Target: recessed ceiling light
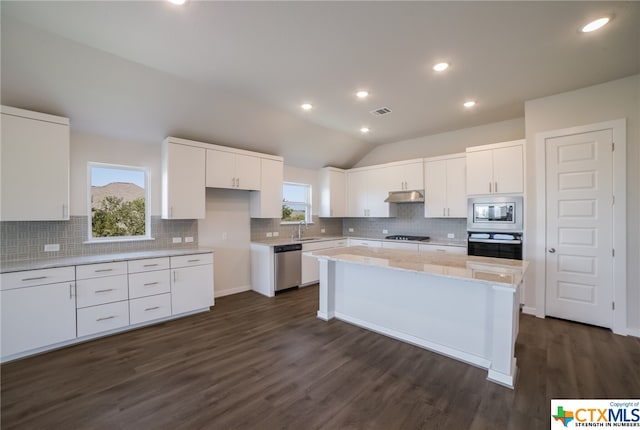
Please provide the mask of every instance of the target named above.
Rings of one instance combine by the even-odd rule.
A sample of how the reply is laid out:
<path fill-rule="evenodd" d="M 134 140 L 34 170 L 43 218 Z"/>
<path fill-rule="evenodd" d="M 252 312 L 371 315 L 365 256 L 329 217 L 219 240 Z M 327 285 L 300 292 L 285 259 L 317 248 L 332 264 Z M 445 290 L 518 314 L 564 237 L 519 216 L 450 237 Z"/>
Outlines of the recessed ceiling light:
<path fill-rule="evenodd" d="M 186 0 L 167 0 L 171 3 L 175 5 L 184 5 L 186 2 Z"/>
<path fill-rule="evenodd" d="M 361 133 L 367 133 L 371 130 L 367 127 L 363 127 L 360 129 Z"/>
<path fill-rule="evenodd" d="M 605 25 L 610 21 L 610 17 L 604 17 L 593 21 L 584 26 L 581 30 L 581 31 L 586 33 L 595 31 L 601 28 Z"/>
<path fill-rule="evenodd" d="M 433 70 L 436 71 L 440 72 L 446 70 L 449 66 L 449 64 L 444 62 L 440 63 L 439 63 L 433 66 Z"/>
<path fill-rule="evenodd" d="M 476 105 L 476 101 L 471 101 L 471 100 L 463 103 L 463 106 L 467 108 L 470 108 Z"/>
<path fill-rule="evenodd" d="M 309 110 L 313 108 L 313 106 L 312 105 L 308 103 L 305 103 L 301 105 L 301 108 L 304 110 Z"/>
<path fill-rule="evenodd" d="M 359 98 L 365 98 L 369 95 L 368 91 L 361 90 L 363 91 L 357 91 L 356 96 Z"/>

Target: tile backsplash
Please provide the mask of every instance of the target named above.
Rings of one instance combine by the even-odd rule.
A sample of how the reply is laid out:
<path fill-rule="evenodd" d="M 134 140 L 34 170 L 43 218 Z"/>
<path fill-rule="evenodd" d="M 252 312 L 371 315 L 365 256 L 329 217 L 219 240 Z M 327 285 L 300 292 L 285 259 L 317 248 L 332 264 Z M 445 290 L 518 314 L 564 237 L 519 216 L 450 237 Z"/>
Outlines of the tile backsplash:
<path fill-rule="evenodd" d="M 293 232 L 297 235 L 298 226 L 289 224 L 280 225 L 281 219 L 251 219 L 251 241 L 260 241 L 268 239 L 267 233 L 278 232 L 278 237 L 285 238 L 290 238 Z M 339 236 L 343 236 L 343 220 L 338 218 L 320 218 L 313 215 L 311 224 L 302 227 L 304 237 Z M 320 232 L 322 228 L 326 231 L 324 233 Z"/>
<path fill-rule="evenodd" d="M 69 221 L 0 221 L 0 261 L 4 262 L 80 256 L 164 249 L 187 248 L 198 247 L 198 225 L 197 220 L 164 220 L 157 216 L 151 216 L 151 235 L 155 240 L 132 241 L 101 243 L 86 243 L 88 236 L 88 221 L 86 216 L 72 216 Z M 48 244 L 60 244 L 60 251 L 44 252 L 44 246 Z M 173 237 L 183 237 L 183 242 L 178 244 L 171 243 Z M 194 242 L 189 243 L 184 242 L 184 237 L 193 237 Z"/>
<path fill-rule="evenodd" d="M 397 216 L 393 218 L 343 218 L 343 236 L 375 238 L 383 238 L 388 235 L 402 234 L 409 235 L 429 236 L 432 240 L 455 241 L 466 242 L 466 218 L 424 218 L 424 203 L 398 203 L 397 208 Z M 451 233 L 456 237 L 452 240 L 446 236 Z M 348 231 L 351 227 L 353 232 Z M 387 229 L 387 233 L 382 232 Z"/>

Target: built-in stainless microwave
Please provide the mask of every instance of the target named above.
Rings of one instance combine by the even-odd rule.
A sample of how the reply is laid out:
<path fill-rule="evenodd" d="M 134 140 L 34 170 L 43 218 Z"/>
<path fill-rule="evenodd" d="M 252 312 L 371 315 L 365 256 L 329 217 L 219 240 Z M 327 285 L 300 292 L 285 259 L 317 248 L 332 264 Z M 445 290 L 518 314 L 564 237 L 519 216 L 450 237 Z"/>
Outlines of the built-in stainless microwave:
<path fill-rule="evenodd" d="M 498 196 L 494 197 L 488 197 L 468 198 L 468 205 L 467 231 L 481 231 L 498 232 L 502 231 L 517 232 L 523 232 L 523 200 L 522 196 Z"/>

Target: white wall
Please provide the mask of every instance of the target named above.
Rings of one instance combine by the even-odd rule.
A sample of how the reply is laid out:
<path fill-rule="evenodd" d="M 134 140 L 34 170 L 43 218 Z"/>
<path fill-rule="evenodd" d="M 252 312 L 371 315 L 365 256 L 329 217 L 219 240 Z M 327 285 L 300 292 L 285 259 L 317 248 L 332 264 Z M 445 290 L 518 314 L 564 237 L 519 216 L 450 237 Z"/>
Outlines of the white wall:
<path fill-rule="evenodd" d="M 463 152 L 468 147 L 520 139 L 525 137 L 524 118 L 509 120 L 427 136 L 412 139 L 378 146 L 372 150 L 353 167 L 360 167 L 410 159 L 444 155 Z"/>
<path fill-rule="evenodd" d="M 149 179 L 151 207 L 151 215 L 161 215 L 161 147 L 159 141 L 157 145 L 124 140 L 119 140 L 111 138 L 76 132 L 72 131 L 70 138 L 70 216 L 84 216 L 88 215 L 87 196 L 87 162 L 93 162 L 108 163 L 139 167 L 145 167 L 149 169 Z"/>
<path fill-rule="evenodd" d="M 536 178 L 535 154 L 536 134 L 541 132 L 601 122 L 623 118 L 627 118 L 627 284 L 627 323 L 633 333 L 640 336 L 640 263 L 640 207 L 640 74 L 630 77 L 578 90 L 526 102 L 525 107 L 526 130 L 527 188 L 526 220 L 535 219 L 536 183 L 540 178 Z M 525 301 L 527 306 L 535 307 L 535 289 L 527 288 Z M 527 260 L 535 255 L 535 244 L 531 240 L 526 242 Z M 534 223 L 528 222 L 528 237 L 534 237 L 545 233 L 536 231 Z M 541 288 L 543 280 L 531 278 L 536 288 Z M 535 261 L 532 262 L 531 272 L 535 272 Z"/>
<path fill-rule="evenodd" d="M 216 297 L 251 290 L 250 238 L 249 191 L 208 188 L 206 192 L 206 218 L 198 221 L 198 236 L 199 246 L 214 248 L 214 288 Z"/>

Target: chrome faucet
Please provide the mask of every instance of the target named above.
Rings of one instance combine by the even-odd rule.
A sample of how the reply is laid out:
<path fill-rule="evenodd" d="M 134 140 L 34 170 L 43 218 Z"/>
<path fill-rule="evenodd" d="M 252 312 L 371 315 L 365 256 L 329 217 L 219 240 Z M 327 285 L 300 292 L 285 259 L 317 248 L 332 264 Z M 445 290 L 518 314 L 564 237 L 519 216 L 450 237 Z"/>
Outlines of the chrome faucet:
<path fill-rule="evenodd" d="M 308 227 L 306 220 L 301 220 L 298 225 L 298 240 L 301 240 L 303 235 L 302 229 L 301 228 L 304 223 L 305 229 L 305 231 Z"/>

